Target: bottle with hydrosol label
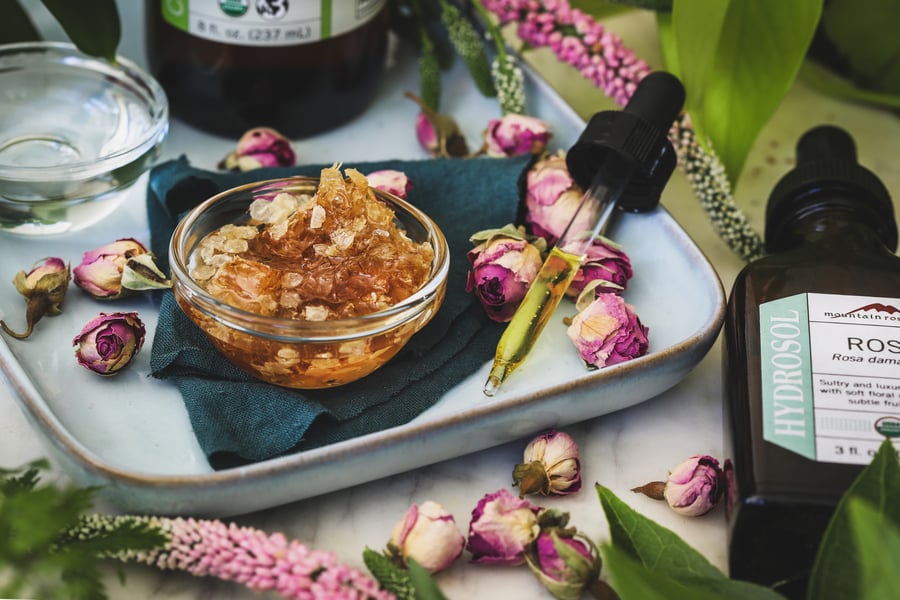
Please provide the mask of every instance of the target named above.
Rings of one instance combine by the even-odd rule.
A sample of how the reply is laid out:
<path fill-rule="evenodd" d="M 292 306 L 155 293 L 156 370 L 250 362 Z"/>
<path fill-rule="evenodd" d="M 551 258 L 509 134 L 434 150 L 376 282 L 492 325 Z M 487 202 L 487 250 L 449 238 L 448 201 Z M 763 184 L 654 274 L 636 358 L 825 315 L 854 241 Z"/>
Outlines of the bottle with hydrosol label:
<path fill-rule="evenodd" d="M 765 232 L 767 256 L 748 264 L 737 277 L 729 299 L 724 329 L 723 372 L 727 424 L 733 455 L 726 461 L 730 576 L 775 587 L 790 598 L 804 598 L 809 574 L 819 543 L 838 500 L 874 454 L 887 435 L 897 441 L 900 434 L 900 259 L 895 254 L 898 236 L 892 201 L 885 187 L 874 174 L 857 163 L 855 142 L 843 129 L 823 125 L 806 133 L 798 142 L 796 167 L 775 186 L 767 206 Z"/>
<path fill-rule="evenodd" d="M 292 138 L 305 137 L 335 128 L 360 114 L 375 96 L 384 66 L 387 47 L 387 0 L 145 0 L 148 67 L 167 92 L 173 115 L 203 130 L 235 138 L 251 127 L 269 126 Z"/>

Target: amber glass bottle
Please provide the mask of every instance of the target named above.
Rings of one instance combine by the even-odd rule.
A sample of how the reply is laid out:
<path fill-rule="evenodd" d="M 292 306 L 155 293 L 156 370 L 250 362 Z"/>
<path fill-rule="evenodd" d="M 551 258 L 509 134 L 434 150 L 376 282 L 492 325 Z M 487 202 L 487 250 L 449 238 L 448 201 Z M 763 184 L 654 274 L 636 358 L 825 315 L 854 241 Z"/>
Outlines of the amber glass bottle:
<path fill-rule="evenodd" d="M 307 137 L 336 127 L 359 115 L 374 98 L 384 67 L 387 45 L 387 0 L 145 0 L 146 48 L 149 68 L 167 92 L 173 115 L 201 129 L 234 138 L 253 126 L 271 126 L 290 138 Z"/>
<path fill-rule="evenodd" d="M 729 299 L 724 329 L 723 374 L 727 421 L 733 455 L 728 469 L 729 560 L 731 576 L 772 586 L 791 598 L 803 598 L 817 548 L 838 499 L 872 457 L 885 435 L 900 419 L 900 260 L 896 255 L 897 229 L 891 197 L 875 175 L 857 163 L 854 140 L 841 129 L 825 125 L 809 131 L 797 144 L 797 166 L 776 185 L 767 205 L 765 232 L 767 256 L 747 265 L 737 277 Z"/>

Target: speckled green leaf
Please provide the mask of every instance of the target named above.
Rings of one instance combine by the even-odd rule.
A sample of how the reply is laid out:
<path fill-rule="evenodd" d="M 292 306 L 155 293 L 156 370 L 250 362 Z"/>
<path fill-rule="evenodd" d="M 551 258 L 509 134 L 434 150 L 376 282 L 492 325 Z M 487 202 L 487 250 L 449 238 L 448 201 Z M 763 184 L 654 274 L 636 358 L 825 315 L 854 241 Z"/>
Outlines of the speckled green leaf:
<path fill-rule="evenodd" d="M 0 43 L 9 43 L 38 40 L 40 36 L 31 20 L 17 0 L 0 0 L 0 7 L 2 10 L 0 21 Z"/>
<path fill-rule="evenodd" d="M 115 0 L 41 0 L 61 26 L 74 44 L 85 53 L 113 61 L 120 41 L 121 31 L 120 18 Z"/>

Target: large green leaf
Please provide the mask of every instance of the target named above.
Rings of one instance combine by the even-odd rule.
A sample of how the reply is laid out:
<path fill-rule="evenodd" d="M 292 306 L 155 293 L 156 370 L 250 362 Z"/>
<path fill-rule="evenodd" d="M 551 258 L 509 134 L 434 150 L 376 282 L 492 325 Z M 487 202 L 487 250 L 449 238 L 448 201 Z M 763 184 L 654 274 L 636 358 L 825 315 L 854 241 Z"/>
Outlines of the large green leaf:
<path fill-rule="evenodd" d="M 859 550 L 861 598 L 900 598 L 900 530 L 893 523 L 887 522 L 883 513 L 864 500 L 854 497 L 848 504 L 848 513 L 856 545 Z"/>
<path fill-rule="evenodd" d="M 40 36 L 34 25 L 29 17 L 17 0 L 0 0 L 0 36 L 0 43 L 11 43 L 38 40 Z"/>
<path fill-rule="evenodd" d="M 749 151 L 762 128 L 770 119 L 794 81 L 816 28 L 822 9 L 822 0 L 674 0 L 672 14 L 672 26 L 677 55 L 677 74 L 685 84 L 687 96 L 686 105 L 701 141 L 710 143 L 721 160 L 732 183 L 738 179 Z"/>
<path fill-rule="evenodd" d="M 704 556 L 685 542 L 675 533 L 638 513 L 623 502 L 611 491 L 603 486 L 595 485 L 608 522 L 613 545 L 641 563 L 642 565 L 663 575 L 700 578 L 727 578 L 724 574 L 707 560 Z"/>
<path fill-rule="evenodd" d="M 849 506 L 856 499 L 865 500 L 882 513 L 885 519 L 895 527 L 900 528 L 900 468 L 896 451 L 890 441 L 885 440 L 872 461 L 861 473 L 841 499 L 822 539 L 810 579 L 808 597 L 823 600 L 854 598 L 862 598 L 861 594 L 864 568 L 861 563 L 861 549 L 856 546 Z M 863 549 L 868 552 L 879 552 L 880 547 Z"/>
<path fill-rule="evenodd" d="M 114 61 L 121 35 L 120 18 L 115 0 L 41 0 L 46 7 L 62 27 L 73 43 L 85 53 Z"/>

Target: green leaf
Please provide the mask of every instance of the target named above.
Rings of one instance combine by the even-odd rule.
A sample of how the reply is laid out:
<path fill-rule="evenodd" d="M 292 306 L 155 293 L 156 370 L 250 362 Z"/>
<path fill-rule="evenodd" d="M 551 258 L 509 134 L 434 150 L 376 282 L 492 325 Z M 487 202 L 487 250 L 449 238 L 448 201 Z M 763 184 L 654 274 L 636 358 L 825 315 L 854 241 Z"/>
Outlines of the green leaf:
<path fill-rule="evenodd" d="M 2 19 L 0 19 L 0 43 L 12 43 L 38 40 L 42 38 L 28 15 L 17 0 L 2 0 L 0 4 L 3 8 L 2 15 Z"/>
<path fill-rule="evenodd" d="M 73 43 L 82 51 L 89 55 L 101 57 L 114 62 L 121 35 L 121 26 L 116 0 L 80 0 L 76 2 L 69 0 L 41 0 L 46 7 L 62 27 Z"/>
<path fill-rule="evenodd" d="M 608 522 L 613 545 L 645 567 L 663 576 L 717 579 L 726 579 L 725 575 L 701 554 L 670 530 L 641 515 L 621 501 L 613 492 L 601 485 L 595 486 Z"/>
<path fill-rule="evenodd" d="M 604 545 L 601 550 L 606 571 L 613 587 L 621 600 L 730 600 L 785 600 L 782 596 L 768 588 L 736 580 L 732 580 L 722 577 L 705 578 L 681 577 L 649 568 L 633 558 L 628 552 L 613 545 Z"/>
<path fill-rule="evenodd" d="M 848 503 L 848 514 L 854 536 L 855 545 L 858 549 L 861 572 L 860 584 L 861 598 L 900 598 L 900 580 L 897 576 L 900 571 L 900 529 L 893 523 L 887 521 L 884 514 L 866 501 L 859 498 L 852 498 Z"/>
<path fill-rule="evenodd" d="M 415 590 L 415 596 L 416 600 L 447 600 L 441 591 L 428 571 L 419 563 L 411 558 L 407 558 L 407 564 L 411 581 Z"/>
<path fill-rule="evenodd" d="M 881 511 L 885 519 L 895 527 L 900 528 L 900 465 L 897 458 L 897 451 L 889 440 L 885 440 L 870 464 L 866 466 L 841 499 L 821 541 L 808 586 L 808 597 L 822 600 L 852 598 L 860 598 L 863 576 L 859 550 L 856 545 L 848 505 L 856 499 L 868 501 L 872 506 Z"/>
<path fill-rule="evenodd" d="M 394 564 L 386 556 L 367 547 L 364 549 L 363 556 L 364 563 L 372 575 L 381 585 L 385 589 L 391 593 L 399 600 L 416 600 L 416 592 L 408 572 Z"/>
<path fill-rule="evenodd" d="M 675 0 L 673 4 L 672 23 L 677 55 L 678 74 L 685 86 L 687 94 L 686 106 L 702 143 L 708 141 L 722 161 L 733 184 L 738 180 L 748 153 L 760 131 L 770 119 L 794 81 L 810 43 L 821 13 L 823 0 L 732 0 L 713 2 L 702 0 Z"/>

